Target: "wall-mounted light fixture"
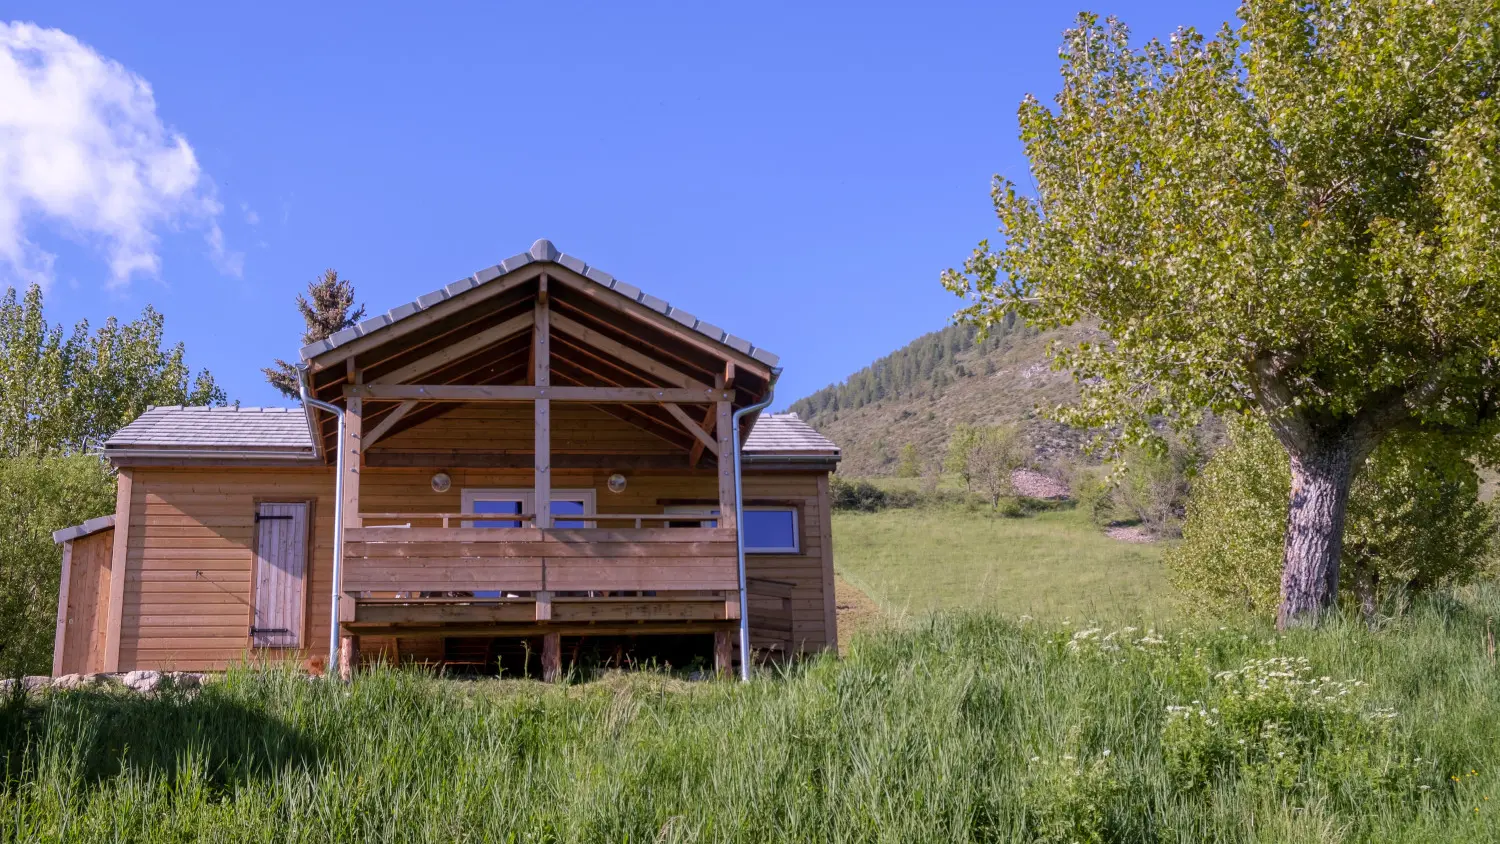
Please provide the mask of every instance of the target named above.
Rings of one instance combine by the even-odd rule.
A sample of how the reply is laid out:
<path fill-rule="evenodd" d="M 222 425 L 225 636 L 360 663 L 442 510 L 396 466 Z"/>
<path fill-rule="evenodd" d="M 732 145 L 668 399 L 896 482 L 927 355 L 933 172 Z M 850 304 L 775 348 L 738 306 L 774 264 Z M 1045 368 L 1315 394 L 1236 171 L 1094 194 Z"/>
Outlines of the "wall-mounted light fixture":
<path fill-rule="evenodd" d="M 607 488 L 612 493 L 621 493 L 626 489 L 627 483 L 625 476 L 619 473 L 614 473 L 607 479 Z"/>
<path fill-rule="evenodd" d="M 448 491 L 451 486 L 451 478 L 446 472 L 438 472 L 433 475 L 431 479 L 431 486 L 434 492 L 441 493 Z"/>

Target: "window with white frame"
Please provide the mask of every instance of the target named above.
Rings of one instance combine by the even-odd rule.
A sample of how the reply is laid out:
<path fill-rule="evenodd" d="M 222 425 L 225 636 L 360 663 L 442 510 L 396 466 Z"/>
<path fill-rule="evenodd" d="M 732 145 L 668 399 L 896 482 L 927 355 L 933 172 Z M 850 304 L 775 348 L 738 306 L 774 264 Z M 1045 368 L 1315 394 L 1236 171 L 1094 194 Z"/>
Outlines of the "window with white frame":
<path fill-rule="evenodd" d="M 797 508 L 790 506 L 748 506 L 743 509 L 744 519 L 742 528 L 746 553 L 767 554 L 800 554 L 800 534 Z M 720 510 L 716 508 L 681 506 L 671 506 L 664 509 L 666 515 L 681 515 L 680 519 L 672 519 L 667 522 L 669 527 L 717 527 Z"/>
<path fill-rule="evenodd" d="M 463 512 L 497 516 L 490 519 L 477 519 L 465 522 L 466 526 L 496 528 L 524 526 L 519 515 L 537 512 L 534 489 L 481 489 L 467 488 L 462 491 Z M 595 515 L 595 491 L 591 489 L 553 489 L 551 493 L 551 512 L 553 528 L 591 528 L 594 523 L 585 517 Z M 510 515 L 518 518 L 503 518 Z"/>
<path fill-rule="evenodd" d="M 753 506 L 743 508 L 743 523 L 741 527 L 744 537 L 745 548 L 748 553 L 777 554 L 800 554 L 800 539 L 797 509 L 790 506 Z"/>

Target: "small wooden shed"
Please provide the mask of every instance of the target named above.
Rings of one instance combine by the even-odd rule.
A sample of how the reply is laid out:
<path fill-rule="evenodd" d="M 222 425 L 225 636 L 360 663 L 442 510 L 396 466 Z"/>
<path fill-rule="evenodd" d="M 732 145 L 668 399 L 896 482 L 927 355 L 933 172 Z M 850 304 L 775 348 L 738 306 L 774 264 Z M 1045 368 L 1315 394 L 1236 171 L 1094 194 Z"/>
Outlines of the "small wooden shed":
<path fill-rule="evenodd" d="M 107 515 L 53 533 L 53 540 L 63 549 L 52 675 L 95 673 L 105 670 L 106 637 L 109 624 L 115 515 Z"/>

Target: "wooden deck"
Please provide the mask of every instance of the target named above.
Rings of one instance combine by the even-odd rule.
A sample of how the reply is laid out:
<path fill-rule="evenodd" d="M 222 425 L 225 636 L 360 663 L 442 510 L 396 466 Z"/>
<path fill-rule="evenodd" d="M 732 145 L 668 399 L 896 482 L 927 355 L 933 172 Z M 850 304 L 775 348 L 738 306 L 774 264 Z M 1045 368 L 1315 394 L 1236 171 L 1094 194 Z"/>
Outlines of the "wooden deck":
<path fill-rule="evenodd" d="M 343 586 L 346 593 L 477 592 L 525 593 L 546 592 L 680 592 L 738 590 L 734 530 L 715 528 L 616 529 L 462 528 L 411 528 L 373 527 L 346 529 Z"/>

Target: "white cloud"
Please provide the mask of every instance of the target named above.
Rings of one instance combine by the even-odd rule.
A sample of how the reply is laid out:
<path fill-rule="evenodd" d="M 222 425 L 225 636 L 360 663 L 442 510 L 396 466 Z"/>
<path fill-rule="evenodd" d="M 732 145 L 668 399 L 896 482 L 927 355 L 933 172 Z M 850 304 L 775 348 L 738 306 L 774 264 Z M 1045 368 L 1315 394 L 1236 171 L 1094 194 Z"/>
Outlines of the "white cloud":
<path fill-rule="evenodd" d="M 160 271 L 157 230 L 183 224 L 203 231 L 209 254 L 222 273 L 240 275 L 244 255 L 226 250 L 218 219 L 223 210 L 211 181 L 204 175 L 186 138 L 162 125 L 150 84 L 118 63 L 104 58 L 66 32 L 25 23 L 0 23 L 0 267 L 22 280 L 51 280 L 54 257 L 27 238 L 28 225 L 36 221 L 56 226 L 66 235 L 102 249 L 109 263 L 111 287 L 126 284 L 136 275 L 153 276 Z"/>
<path fill-rule="evenodd" d="M 258 213 L 246 203 L 241 202 L 241 208 L 245 222 L 251 226 L 257 226 L 260 222 L 260 217 Z"/>

